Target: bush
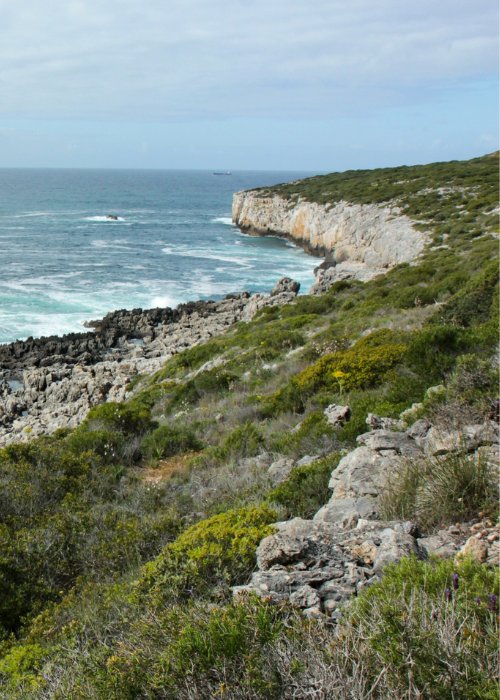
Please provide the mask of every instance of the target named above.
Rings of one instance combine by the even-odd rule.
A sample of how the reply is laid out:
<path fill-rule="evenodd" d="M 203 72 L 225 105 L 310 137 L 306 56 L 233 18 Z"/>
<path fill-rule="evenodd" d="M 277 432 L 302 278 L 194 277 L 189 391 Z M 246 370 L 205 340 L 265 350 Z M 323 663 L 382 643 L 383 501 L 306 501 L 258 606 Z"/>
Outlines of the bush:
<path fill-rule="evenodd" d="M 264 443 L 263 437 L 258 427 L 253 422 L 246 422 L 231 432 L 224 440 L 221 445 L 212 449 L 211 454 L 217 459 L 221 461 L 226 460 L 234 460 L 254 456 L 259 452 Z"/>
<path fill-rule="evenodd" d="M 500 690 L 495 680 L 496 668 L 498 624 L 497 612 L 492 610 L 491 595 L 498 592 L 498 575 L 479 564 L 467 561 L 457 566 L 450 560 L 429 563 L 406 558 L 398 564 L 386 567 L 382 580 L 364 590 L 347 614 L 347 624 L 354 626 L 361 643 L 356 653 L 363 659 L 365 671 L 381 681 L 380 697 L 424 697 L 439 700 L 451 700 L 455 698 L 494 699 Z"/>
<path fill-rule="evenodd" d="M 451 453 L 446 456 L 430 458 L 420 461 L 403 461 L 393 472 L 380 498 L 382 516 L 388 519 L 416 520 L 425 530 L 459 521 L 468 521 L 482 511 L 496 512 L 498 500 L 498 487 L 496 473 L 487 461 L 485 456 L 474 457 L 465 453 Z"/>
<path fill-rule="evenodd" d="M 276 452 L 292 456 L 298 458 L 306 454 L 323 454 L 332 450 L 335 443 L 335 439 L 336 431 L 327 420 L 322 411 L 313 411 L 305 418 L 296 430 L 273 435 L 268 442 L 270 450 Z"/>
<path fill-rule="evenodd" d="M 144 458 L 154 461 L 180 454 L 193 450 L 200 450 L 203 446 L 194 433 L 186 428 L 171 427 L 163 425 L 144 437 L 141 443 L 141 452 Z"/>
<path fill-rule="evenodd" d="M 244 582 L 254 569 L 256 549 L 261 539 L 272 533 L 271 523 L 276 520 L 276 512 L 266 504 L 261 506 L 231 510 L 198 523 L 189 528 L 178 537 L 176 541 L 166 547 L 158 558 L 144 567 L 144 571 L 138 586 L 138 591 L 147 592 L 160 601 L 172 597 L 189 598 L 206 593 L 213 586 L 222 587 Z"/>
<path fill-rule="evenodd" d="M 109 402 L 91 408 L 88 414 L 84 425 L 87 430 L 100 430 L 119 431 L 125 435 L 141 435 L 157 425 L 151 419 L 151 414 L 149 409 L 145 406 L 122 403 Z"/>
<path fill-rule="evenodd" d="M 485 270 L 478 274 L 449 300 L 439 314 L 441 322 L 455 324 L 462 327 L 470 327 L 489 320 L 498 304 L 498 261 L 491 261 Z"/>
<path fill-rule="evenodd" d="M 382 329 L 362 338 L 351 348 L 327 354 L 291 379 L 285 387 L 274 394 L 263 399 L 261 413 L 264 417 L 274 416 L 286 410 L 303 413 L 307 399 L 320 391 L 325 390 L 339 396 L 348 391 L 369 388 L 382 382 L 387 372 L 403 360 L 408 346 L 399 341 L 399 336 L 386 329 Z"/>
<path fill-rule="evenodd" d="M 413 335 L 406 357 L 408 365 L 417 375 L 426 377 L 428 383 L 443 381 L 453 368 L 456 358 L 463 351 L 465 344 L 465 337 L 464 332 L 451 325 L 430 325 Z"/>
<path fill-rule="evenodd" d="M 287 518 L 295 517 L 310 518 L 328 501 L 330 493 L 328 486 L 332 472 L 336 467 L 340 459 L 340 454 L 334 453 L 307 466 L 294 468 L 286 481 L 275 487 L 268 495 L 268 500 L 285 508 L 285 513 Z"/>
<path fill-rule="evenodd" d="M 100 457 L 105 464 L 119 463 L 124 459 L 126 452 L 126 440 L 122 432 L 102 429 L 88 430 L 84 427 L 79 427 L 67 437 L 66 442 L 68 448 L 72 453 L 77 454 L 90 450 Z"/>

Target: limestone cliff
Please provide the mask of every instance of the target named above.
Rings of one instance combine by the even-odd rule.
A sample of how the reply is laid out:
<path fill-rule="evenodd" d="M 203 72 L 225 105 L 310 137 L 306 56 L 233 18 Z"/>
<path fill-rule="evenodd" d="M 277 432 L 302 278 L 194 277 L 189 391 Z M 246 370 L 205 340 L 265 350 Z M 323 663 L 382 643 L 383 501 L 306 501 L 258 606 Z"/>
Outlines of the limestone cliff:
<path fill-rule="evenodd" d="M 352 276 L 367 279 L 400 263 L 412 261 L 421 253 L 427 239 L 426 235 L 414 227 L 414 223 L 395 206 L 374 204 L 352 204 L 341 200 L 333 205 L 322 205 L 299 199 L 295 201 L 285 199 L 277 195 L 270 196 L 254 190 L 234 193 L 232 212 L 233 222 L 243 231 L 251 234 L 285 236 L 313 254 L 320 255 L 330 254 L 334 262 L 352 272 Z"/>

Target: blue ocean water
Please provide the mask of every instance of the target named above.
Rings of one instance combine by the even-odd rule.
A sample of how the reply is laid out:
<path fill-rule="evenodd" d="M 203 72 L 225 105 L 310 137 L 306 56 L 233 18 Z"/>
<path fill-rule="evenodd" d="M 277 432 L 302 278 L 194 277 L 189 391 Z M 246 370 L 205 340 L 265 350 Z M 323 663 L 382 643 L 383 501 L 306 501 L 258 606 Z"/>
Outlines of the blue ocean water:
<path fill-rule="evenodd" d="M 262 238 L 245 236 L 230 224 L 232 195 L 236 191 L 304 177 L 311 173 L 269 172 L 236 172 L 224 177 L 206 171 L 58 170 L 0 169 L 0 344 L 23 338 L 84 330 L 84 320 L 98 318 L 115 309 L 174 305 L 190 300 L 217 298 L 234 291 L 268 291 L 280 277 L 287 275 L 300 281 L 304 292 L 311 286 L 317 260 L 285 241 L 274 237 Z"/>

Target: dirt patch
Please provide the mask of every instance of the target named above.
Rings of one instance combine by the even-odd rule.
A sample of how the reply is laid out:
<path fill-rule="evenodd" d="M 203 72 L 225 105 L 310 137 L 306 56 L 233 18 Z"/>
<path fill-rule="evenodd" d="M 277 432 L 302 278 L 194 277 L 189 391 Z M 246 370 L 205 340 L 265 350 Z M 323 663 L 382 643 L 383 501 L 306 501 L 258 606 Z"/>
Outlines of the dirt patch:
<path fill-rule="evenodd" d="M 143 481 L 150 483 L 159 483 L 168 480 L 175 474 L 185 473 L 188 469 L 191 459 L 199 453 L 195 451 L 171 457 L 167 459 L 161 460 L 153 467 L 146 467 L 140 470 L 140 476 Z"/>

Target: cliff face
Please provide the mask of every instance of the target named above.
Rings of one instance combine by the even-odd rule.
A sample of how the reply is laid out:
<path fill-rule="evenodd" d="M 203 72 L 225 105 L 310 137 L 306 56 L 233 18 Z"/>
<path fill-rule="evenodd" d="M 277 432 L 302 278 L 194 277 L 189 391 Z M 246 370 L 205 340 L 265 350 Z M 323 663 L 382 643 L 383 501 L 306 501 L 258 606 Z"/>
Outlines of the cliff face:
<path fill-rule="evenodd" d="M 313 254 L 320 255 L 330 254 L 336 263 L 358 269 L 360 277 L 367 278 L 403 262 L 408 262 L 416 258 L 422 251 L 426 241 L 425 234 L 415 229 L 412 221 L 395 207 L 372 204 L 364 205 L 339 202 L 334 205 L 322 205 L 305 201 L 291 202 L 278 196 L 264 196 L 257 191 L 243 191 L 233 195 L 232 220 L 242 231 L 259 235 L 284 235 Z"/>

